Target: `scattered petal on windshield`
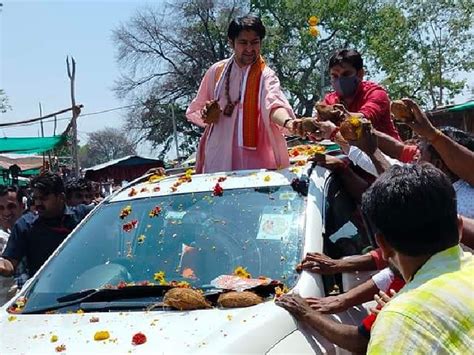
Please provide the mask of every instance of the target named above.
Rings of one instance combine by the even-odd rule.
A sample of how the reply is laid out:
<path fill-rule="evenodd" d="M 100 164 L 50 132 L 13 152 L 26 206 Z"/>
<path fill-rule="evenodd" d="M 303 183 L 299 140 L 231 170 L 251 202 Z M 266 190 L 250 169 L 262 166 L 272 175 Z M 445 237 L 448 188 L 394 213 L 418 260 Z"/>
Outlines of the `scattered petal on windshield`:
<path fill-rule="evenodd" d="M 75 312 L 78 314 L 83 315 L 84 313 L 85 312 L 81 309 L 79 309 Z"/>
<path fill-rule="evenodd" d="M 150 217 L 154 217 L 158 216 L 161 212 L 162 210 L 160 206 L 156 206 L 150 211 L 149 216 Z"/>
<path fill-rule="evenodd" d="M 143 244 L 145 242 L 146 236 L 142 234 L 143 235 L 140 235 L 137 239 L 138 244 Z"/>
<path fill-rule="evenodd" d="M 160 285 L 166 285 L 167 283 L 165 277 L 165 272 L 163 271 L 158 271 L 160 272 L 156 272 L 153 277 L 155 281 L 158 281 Z"/>
<path fill-rule="evenodd" d="M 190 279 L 196 279 L 196 277 L 193 269 L 189 268 L 185 268 L 182 273 L 182 277 Z"/>
<path fill-rule="evenodd" d="M 119 217 L 122 219 L 125 219 L 132 211 L 132 207 L 129 205 L 125 207 L 121 210 Z"/>
<path fill-rule="evenodd" d="M 50 339 L 50 342 L 57 342 L 58 338 L 58 336 L 56 335 L 52 335 Z"/>
<path fill-rule="evenodd" d="M 91 317 L 89 320 L 90 323 L 94 323 L 99 322 L 99 318 L 97 317 Z"/>
<path fill-rule="evenodd" d="M 11 322 L 16 320 L 18 318 L 15 316 L 11 315 L 8 317 L 8 321 Z"/>
<path fill-rule="evenodd" d="M 105 340 L 109 338 L 110 336 L 109 332 L 105 330 L 103 331 L 97 331 L 94 335 L 94 340 L 97 341 Z"/>
<path fill-rule="evenodd" d="M 233 317 L 230 313 L 229 315 L 228 313 L 227 318 L 230 322 L 231 321 Z"/>
<path fill-rule="evenodd" d="M 140 332 L 133 335 L 132 340 L 132 345 L 139 345 L 144 344 L 147 340 L 146 335 Z"/>
<path fill-rule="evenodd" d="M 131 188 L 128 194 L 129 197 L 133 197 L 133 196 L 137 195 L 138 192 L 137 191 L 135 188 Z"/>
<path fill-rule="evenodd" d="M 158 186 L 157 186 L 153 188 L 153 192 L 159 192 L 160 191 L 160 187 Z"/>
<path fill-rule="evenodd" d="M 62 344 L 60 345 L 55 348 L 56 353 L 57 352 L 61 352 L 66 350 L 66 348 L 65 344 Z"/>
<path fill-rule="evenodd" d="M 223 191 L 224 191 L 220 184 L 218 183 L 217 182 L 213 189 L 213 195 L 216 196 L 223 196 Z"/>
<path fill-rule="evenodd" d="M 226 180 L 228 178 L 225 176 L 220 177 L 218 178 L 218 182 L 220 183 Z"/>
<path fill-rule="evenodd" d="M 123 225 L 123 229 L 125 232 L 129 232 L 133 229 L 137 227 L 138 223 L 138 220 L 133 220 L 129 222 L 128 222 Z"/>
<path fill-rule="evenodd" d="M 271 180 L 271 176 L 270 175 L 266 175 L 265 177 L 264 175 L 264 180 L 265 182 L 269 182 Z"/>
<path fill-rule="evenodd" d="M 140 191 L 140 193 L 142 193 L 149 192 L 149 191 L 147 187 L 143 187 Z"/>

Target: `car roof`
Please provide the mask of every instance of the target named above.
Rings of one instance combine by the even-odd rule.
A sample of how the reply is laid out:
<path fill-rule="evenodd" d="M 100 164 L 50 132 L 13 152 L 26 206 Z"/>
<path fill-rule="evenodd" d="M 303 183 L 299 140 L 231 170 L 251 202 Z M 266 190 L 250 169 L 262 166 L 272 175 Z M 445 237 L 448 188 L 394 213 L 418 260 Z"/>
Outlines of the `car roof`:
<path fill-rule="evenodd" d="M 114 194 L 110 197 L 109 202 L 127 201 L 142 198 L 161 196 L 166 196 L 174 194 L 191 193 L 213 191 L 217 183 L 224 191 L 227 189 L 250 188 L 267 186 L 269 187 L 274 186 L 289 185 L 295 178 L 299 178 L 309 170 L 310 164 L 306 164 L 301 166 L 293 166 L 288 168 L 277 170 L 268 170 L 266 169 L 211 173 L 207 174 L 195 174 L 191 168 L 186 173 L 169 176 L 146 175 L 136 180 Z"/>

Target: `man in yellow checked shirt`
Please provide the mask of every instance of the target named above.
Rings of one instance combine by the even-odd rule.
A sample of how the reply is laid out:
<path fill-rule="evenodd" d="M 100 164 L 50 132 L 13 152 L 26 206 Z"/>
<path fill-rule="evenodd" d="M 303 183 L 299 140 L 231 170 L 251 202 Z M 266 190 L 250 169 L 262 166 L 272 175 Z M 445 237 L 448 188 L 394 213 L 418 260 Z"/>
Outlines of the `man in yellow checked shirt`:
<path fill-rule="evenodd" d="M 455 192 L 447 176 L 431 165 L 423 164 L 392 167 L 375 182 L 363 196 L 362 208 L 385 259 L 394 264 L 401 273 L 407 284 L 383 309 L 378 316 L 371 333 L 371 337 L 368 349 L 368 354 L 438 354 L 442 353 L 465 354 L 472 353 L 474 345 L 474 259 L 471 253 L 463 252 L 459 244 L 462 221 L 457 214 Z"/>

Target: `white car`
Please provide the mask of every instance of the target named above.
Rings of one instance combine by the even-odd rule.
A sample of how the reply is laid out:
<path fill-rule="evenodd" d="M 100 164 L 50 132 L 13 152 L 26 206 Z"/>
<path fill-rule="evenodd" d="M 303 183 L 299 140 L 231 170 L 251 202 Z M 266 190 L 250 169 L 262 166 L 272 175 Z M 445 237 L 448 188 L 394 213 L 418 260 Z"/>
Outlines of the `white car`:
<path fill-rule="evenodd" d="M 298 275 L 294 269 L 307 251 L 327 252 L 326 245 L 343 224 L 347 234 L 354 234 L 354 227 L 348 223 L 350 206 L 336 179 L 326 169 L 306 165 L 275 171 L 260 170 L 210 174 L 173 176 L 162 179 L 155 177 L 139 179 L 101 203 L 69 236 L 17 296 L 0 310 L 0 354 L 93 354 L 232 353 L 286 354 L 291 353 L 339 353 L 343 351 L 321 337 L 301 328 L 290 313 L 275 305 L 272 294 L 262 303 L 251 307 L 226 309 L 218 307 L 189 311 L 179 311 L 162 306 L 163 288 L 154 281 L 164 274 L 167 281 L 186 281 L 206 294 L 216 292 L 214 280 L 219 276 L 232 274 L 236 267 L 242 266 L 255 278 L 262 276 L 283 282 L 291 291 L 306 296 L 325 296 L 332 290 L 336 280 L 304 272 Z M 333 317 L 346 323 L 357 324 L 366 312 L 355 308 Z M 139 345 L 132 345 L 132 337 L 138 333 L 145 335 L 147 341 Z"/>

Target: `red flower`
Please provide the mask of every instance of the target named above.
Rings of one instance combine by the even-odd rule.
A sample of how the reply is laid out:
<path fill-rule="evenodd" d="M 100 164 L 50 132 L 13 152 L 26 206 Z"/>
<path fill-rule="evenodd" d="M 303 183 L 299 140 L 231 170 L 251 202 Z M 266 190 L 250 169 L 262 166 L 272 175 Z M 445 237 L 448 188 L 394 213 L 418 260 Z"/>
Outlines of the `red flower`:
<path fill-rule="evenodd" d="M 221 187 L 219 183 L 216 183 L 216 184 L 213 189 L 213 195 L 216 196 L 221 196 L 223 195 L 223 191 L 224 191 L 222 187 Z"/>
<path fill-rule="evenodd" d="M 144 333 L 139 332 L 134 335 L 133 334 L 132 341 L 132 345 L 139 345 L 144 344 L 147 340 L 147 339 Z"/>
<path fill-rule="evenodd" d="M 127 283 L 123 281 L 120 281 L 117 286 L 118 289 L 122 289 L 127 287 Z"/>
<path fill-rule="evenodd" d="M 123 226 L 123 230 L 126 232 L 130 232 L 132 229 L 136 228 L 138 224 L 138 220 L 133 220 L 129 222 L 124 224 Z"/>
<path fill-rule="evenodd" d="M 149 217 L 154 217 L 158 216 L 161 212 L 161 207 L 159 206 L 154 207 L 151 211 L 150 210 Z"/>

